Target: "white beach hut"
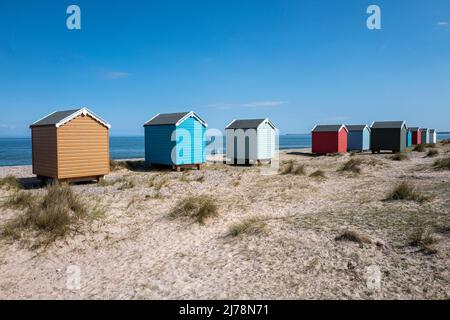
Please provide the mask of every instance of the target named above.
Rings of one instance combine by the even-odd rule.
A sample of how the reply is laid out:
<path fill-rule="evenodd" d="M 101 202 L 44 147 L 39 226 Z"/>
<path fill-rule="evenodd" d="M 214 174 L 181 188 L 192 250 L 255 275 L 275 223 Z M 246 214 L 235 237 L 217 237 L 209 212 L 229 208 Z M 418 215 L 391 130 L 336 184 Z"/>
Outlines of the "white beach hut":
<path fill-rule="evenodd" d="M 437 141 L 437 133 L 435 129 L 430 129 L 429 132 L 429 143 L 436 143 Z"/>
<path fill-rule="evenodd" d="M 271 161 L 275 155 L 277 130 L 273 122 L 267 118 L 265 119 L 256 119 L 234 120 L 225 128 L 226 132 L 226 147 L 227 163 L 238 164 L 251 164 L 258 163 L 262 161 Z"/>

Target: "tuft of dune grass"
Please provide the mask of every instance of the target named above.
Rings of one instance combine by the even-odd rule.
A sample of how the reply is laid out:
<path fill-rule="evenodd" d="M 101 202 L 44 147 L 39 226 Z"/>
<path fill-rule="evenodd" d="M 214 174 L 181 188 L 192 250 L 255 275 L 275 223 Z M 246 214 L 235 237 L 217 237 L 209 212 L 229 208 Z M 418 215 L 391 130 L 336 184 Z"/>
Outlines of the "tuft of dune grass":
<path fill-rule="evenodd" d="M 418 152 L 425 152 L 426 150 L 425 145 L 421 144 L 417 145 L 413 148 L 413 151 Z"/>
<path fill-rule="evenodd" d="M 398 152 L 400 153 L 397 153 L 391 157 L 391 160 L 396 161 L 400 161 L 409 160 L 408 154 L 407 154 L 403 152 Z"/>
<path fill-rule="evenodd" d="M 310 174 L 309 177 L 316 178 L 326 178 L 325 172 L 324 171 L 319 169 L 320 170 L 317 170 Z"/>
<path fill-rule="evenodd" d="M 280 170 L 280 173 L 285 175 L 289 174 L 296 175 L 305 175 L 305 165 L 301 164 L 296 164 L 295 161 L 291 160 L 287 160 L 289 161 L 285 162 Z"/>
<path fill-rule="evenodd" d="M 433 245 L 437 242 L 436 238 L 432 236 L 430 229 L 426 228 L 422 226 L 419 226 L 410 234 L 409 239 L 409 245 L 414 247 L 418 247 L 423 251 L 428 254 L 435 254 L 438 252 L 437 250 Z"/>
<path fill-rule="evenodd" d="M 433 167 L 438 170 L 450 170 L 450 157 L 446 157 L 446 158 L 439 159 L 434 162 Z"/>
<path fill-rule="evenodd" d="M 0 179 L 0 188 L 4 188 L 8 190 L 12 189 L 16 189 L 16 190 L 21 188 L 21 185 L 18 179 L 15 177 L 11 175 L 9 175 Z"/>
<path fill-rule="evenodd" d="M 360 244 L 364 244 L 364 243 L 368 244 L 372 241 L 367 237 L 358 233 L 358 232 L 350 230 L 346 230 L 339 235 L 335 237 L 335 241 L 346 241 L 355 242 Z"/>
<path fill-rule="evenodd" d="M 439 151 L 436 149 L 431 149 L 427 151 L 426 156 L 427 157 L 435 157 L 439 155 Z"/>
<path fill-rule="evenodd" d="M 342 165 L 338 170 L 338 171 L 345 172 L 352 172 L 358 174 L 361 172 L 360 164 L 361 166 L 362 162 L 362 159 L 352 158 Z"/>
<path fill-rule="evenodd" d="M 230 226 L 228 233 L 228 236 L 235 237 L 242 235 L 254 235 L 264 233 L 267 229 L 267 223 L 260 218 L 252 217 L 251 218 L 247 218 L 241 221 Z"/>
<path fill-rule="evenodd" d="M 215 199 L 209 196 L 192 196 L 180 200 L 176 203 L 174 207 L 170 213 L 170 216 L 175 218 L 181 216 L 188 217 L 192 219 L 200 224 L 204 224 L 207 219 L 218 216 L 218 206 Z"/>
<path fill-rule="evenodd" d="M 400 183 L 396 186 L 394 188 L 387 196 L 386 200 L 392 201 L 399 200 L 407 200 L 420 202 L 420 203 L 425 201 L 429 199 L 414 189 L 416 188 L 414 187 L 405 181 Z"/>
<path fill-rule="evenodd" d="M 42 198 L 33 197 L 23 192 L 18 193 L 9 201 L 9 206 L 13 208 L 21 208 L 25 210 L 22 214 L 17 216 L 4 225 L 2 229 L 2 235 L 8 237 L 15 239 L 19 239 L 25 234 L 29 235 L 31 230 L 37 231 L 39 235 L 44 237 L 45 243 L 49 243 L 58 237 L 63 236 L 69 231 L 71 227 L 81 219 L 87 216 L 87 207 L 81 197 L 73 192 L 71 188 L 67 185 L 54 184 L 47 187 L 46 193 Z M 97 213 L 98 208 L 94 209 Z"/>

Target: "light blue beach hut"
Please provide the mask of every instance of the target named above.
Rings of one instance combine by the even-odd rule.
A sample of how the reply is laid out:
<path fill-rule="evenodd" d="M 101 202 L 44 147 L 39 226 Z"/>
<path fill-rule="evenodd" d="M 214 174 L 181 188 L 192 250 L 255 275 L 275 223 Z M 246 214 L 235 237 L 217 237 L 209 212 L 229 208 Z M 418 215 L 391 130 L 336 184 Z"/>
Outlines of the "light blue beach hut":
<path fill-rule="evenodd" d="M 346 125 L 348 132 L 348 140 L 347 147 L 348 151 L 364 151 L 370 149 L 370 128 L 366 125 Z"/>
<path fill-rule="evenodd" d="M 206 162 L 206 147 L 205 138 L 207 123 L 198 116 L 194 111 L 188 112 L 161 114 L 156 115 L 144 124 L 145 132 L 145 160 L 147 164 L 170 165 L 178 171 L 183 167 L 196 167 L 200 170 L 200 165 Z"/>
<path fill-rule="evenodd" d="M 408 128 L 407 132 L 406 135 L 407 133 L 406 143 L 406 147 L 411 147 L 412 145 L 412 128 Z"/>

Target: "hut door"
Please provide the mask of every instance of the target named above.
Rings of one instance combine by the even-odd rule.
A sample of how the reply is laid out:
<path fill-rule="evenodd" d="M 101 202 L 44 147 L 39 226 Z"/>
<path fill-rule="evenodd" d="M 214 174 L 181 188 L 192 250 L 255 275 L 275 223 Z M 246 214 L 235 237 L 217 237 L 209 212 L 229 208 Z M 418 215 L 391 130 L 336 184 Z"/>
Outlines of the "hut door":
<path fill-rule="evenodd" d="M 245 163 L 248 164 L 250 159 L 250 153 L 249 155 L 250 151 L 250 137 L 246 135 L 245 138 Z"/>
<path fill-rule="evenodd" d="M 234 146 L 233 146 L 234 148 L 233 157 L 235 159 L 231 159 L 233 160 L 233 163 L 237 164 L 237 160 L 238 142 L 237 136 L 235 134 L 234 139 Z"/>

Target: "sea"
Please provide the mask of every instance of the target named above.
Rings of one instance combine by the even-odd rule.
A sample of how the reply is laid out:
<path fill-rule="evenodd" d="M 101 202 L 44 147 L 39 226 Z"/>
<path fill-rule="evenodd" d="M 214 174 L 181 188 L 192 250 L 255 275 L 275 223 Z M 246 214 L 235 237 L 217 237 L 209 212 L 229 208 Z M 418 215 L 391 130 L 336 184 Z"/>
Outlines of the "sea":
<path fill-rule="evenodd" d="M 31 165 L 31 138 L 0 138 L 0 166 L 8 166 Z M 135 159 L 144 158 L 144 136 L 134 137 L 129 136 L 125 137 L 111 136 L 110 139 L 110 157 L 113 159 Z M 311 147 L 311 134 L 288 134 L 279 136 L 279 150 L 306 148 Z M 437 140 L 450 139 L 450 133 L 439 133 L 437 136 Z M 222 149 L 223 150 L 214 150 L 218 153 L 225 151 L 225 142 Z"/>

